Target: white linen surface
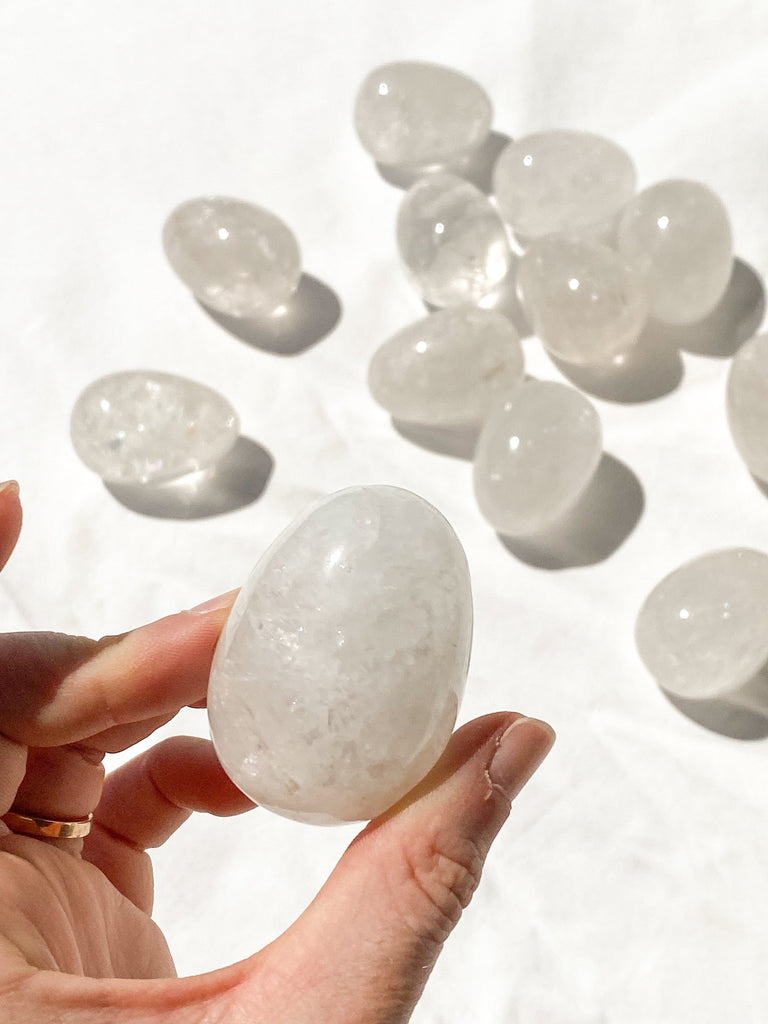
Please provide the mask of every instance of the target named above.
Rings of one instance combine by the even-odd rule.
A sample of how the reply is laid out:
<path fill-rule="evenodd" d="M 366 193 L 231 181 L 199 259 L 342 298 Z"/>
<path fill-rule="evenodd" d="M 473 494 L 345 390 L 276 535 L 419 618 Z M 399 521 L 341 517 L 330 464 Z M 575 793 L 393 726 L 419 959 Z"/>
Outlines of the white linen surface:
<path fill-rule="evenodd" d="M 754 0 L 679 0 L 675 3 L 459 0 L 133 1 L 33 0 L 0 8 L 0 108 L 3 296 L 0 307 L 0 478 L 19 478 L 26 515 L 22 540 L 0 583 L 0 612 L 6 629 L 53 629 L 95 635 L 120 631 L 238 586 L 266 545 L 309 499 L 351 484 L 382 481 L 415 490 L 446 514 L 466 548 L 473 576 L 476 618 L 473 663 L 461 720 L 504 707 L 547 718 L 560 734 L 553 755 L 520 798 L 488 861 L 484 881 L 438 964 L 414 1019 L 419 1024 L 483 1021 L 487 1024 L 744 1024 L 768 1021 L 766 738 L 732 739 L 699 725 L 667 702 L 641 665 L 633 644 L 633 619 L 649 588 L 680 562 L 711 549 L 739 545 L 768 549 L 768 505 L 735 452 L 724 417 L 727 357 L 686 351 L 647 374 L 646 392 L 593 397 L 603 421 L 616 505 L 596 530 L 591 559 L 554 569 L 504 547 L 474 506 L 469 460 L 431 450 L 398 432 L 366 392 L 366 365 L 380 342 L 424 312 L 398 265 L 392 233 L 401 190 L 384 180 L 355 139 L 351 114 L 355 89 L 372 66 L 410 57 L 454 65 L 483 83 L 495 104 L 495 130 L 515 137 L 546 127 L 584 128 L 614 137 L 634 155 L 641 186 L 668 175 L 700 179 L 721 194 L 733 220 L 740 284 L 721 320 L 721 348 L 760 319 L 754 308 L 768 267 L 768 5 Z M 68 414 L 82 387 L 104 373 L 145 366 L 207 382 L 228 397 L 242 416 L 242 434 L 269 452 L 275 465 L 259 499 L 222 514 L 188 520 L 142 514 L 117 499 L 76 458 L 68 436 Z M 239 959 L 274 938 L 307 904 L 357 828 L 315 829 L 258 811 L 233 821 L 196 817 L 156 855 L 157 913 L 182 974 L 203 971 Z M 334 330 L 293 356 L 244 343 L 207 315 L 170 272 L 158 241 L 164 217 L 181 200 L 204 193 L 230 194 L 266 206 L 294 228 L 308 273 L 337 295 L 342 311 Z M 524 343 L 529 374 L 564 380 L 532 337 Z M 204 713 L 188 711 L 162 732 L 207 733 Z M 322 316 L 332 315 L 333 297 L 316 285 Z"/>

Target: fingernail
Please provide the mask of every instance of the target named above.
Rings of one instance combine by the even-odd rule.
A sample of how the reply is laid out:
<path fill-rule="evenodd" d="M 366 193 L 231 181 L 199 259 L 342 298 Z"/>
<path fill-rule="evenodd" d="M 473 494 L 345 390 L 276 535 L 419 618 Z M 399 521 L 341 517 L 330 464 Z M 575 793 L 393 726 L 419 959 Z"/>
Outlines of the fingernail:
<path fill-rule="evenodd" d="M 6 491 L 18 495 L 20 491 L 19 483 L 14 479 L 0 482 L 0 494 Z"/>
<path fill-rule="evenodd" d="M 502 735 L 488 769 L 489 779 L 511 800 L 519 793 L 546 757 L 555 740 L 555 732 L 547 723 L 537 719 L 522 717 L 511 724 Z"/>
<path fill-rule="evenodd" d="M 239 591 L 239 587 L 228 592 L 213 598 L 191 609 L 191 613 L 202 615 L 208 614 L 228 608 L 232 605 Z"/>

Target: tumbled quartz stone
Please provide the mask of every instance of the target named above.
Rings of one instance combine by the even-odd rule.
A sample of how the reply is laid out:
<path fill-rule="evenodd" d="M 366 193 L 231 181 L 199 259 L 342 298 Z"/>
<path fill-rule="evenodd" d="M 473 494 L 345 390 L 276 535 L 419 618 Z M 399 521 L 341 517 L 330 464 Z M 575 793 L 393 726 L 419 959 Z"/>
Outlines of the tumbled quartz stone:
<path fill-rule="evenodd" d="M 212 736 L 218 756 L 230 777 L 252 800 L 284 816 L 316 824 L 368 819 L 381 813 L 412 788 L 434 764 L 448 741 L 463 693 L 471 645 L 472 609 L 469 573 L 463 549 L 449 524 L 430 504 L 410 492 L 386 485 L 348 488 L 317 502 L 282 533 L 259 561 L 236 600 L 217 647 L 212 668 L 207 702 Z"/>
<path fill-rule="evenodd" d="M 724 294 L 731 276 L 733 259 L 732 235 L 728 214 L 719 198 L 703 184 L 693 181 L 673 179 L 660 182 L 642 191 L 629 202 L 622 214 L 617 231 L 617 245 L 625 258 L 633 263 L 646 278 L 651 316 L 670 324 L 685 324 L 700 320 L 715 307 Z"/>
<path fill-rule="evenodd" d="M 577 389 L 555 382 L 525 380 L 492 410 L 481 431 L 476 448 L 473 471 L 475 495 L 482 514 L 499 534 L 511 537 L 533 536 L 554 527 L 581 496 L 594 474 L 602 455 L 602 431 L 599 417 L 593 405 Z"/>
<path fill-rule="evenodd" d="M 517 283 L 524 309 L 533 329 L 549 352 L 570 364 L 579 365 L 606 364 L 633 346 L 643 327 L 648 313 L 644 280 L 623 258 L 606 246 L 595 241 L 553 235 L 532 242 L 520 260 Z"/>
<path fill-rule="evenodd" d="M 383 344 L 374 355 L 369 368 L 369 386 L 374 399 L 396 419 L 431 425 L 469 424 L 482 420 L 497 397 L 509 391 L 523 378 L 523 353 L 516 329 L 506 317 L 497 312 L 470 306 L 446 309 L 435 312 L 404 328 Z"/>
<path fill-rule="evenodd" d="M 684 564 L 662 580 L 647 597 L 637 618 L 635 634 L 638 651 L 644 663 L 663 689 L 677 697 L 701 700 L 727 697 L 757 675 L 768 659 L 768 556 L 755 550 L 739 548 L 712 552 Z"/>
<path fill-rule="evenodd" d="M 386 165 L 413 165 L 438 164 L 467 154 L 482 144 L 489 132 L 492 118 L 492 107 L 489 97 L 478 83 L 459 72 L 437 64 L 404 61 L 380 66 L 367 76 L 357 94 L 354 114 L 355 126 L 362 145 L 377 162 Z"/>
<path fill-rule="evenodd" d="M 744 343 L 739 349 L 733 359 L 727 382 L 726 403 L 728 423 L 736 447 L 751 473 L 760 480 L 768 483 L 768 335 L 761 334 Z"/>
<path fill-rule="evenodd" d="M 494 289 L 508 274 L 512 257 L 505 228 L 489 199 L 471 183 L 450 174 L 435 174 L 418 179 L 402 199 L 397 218 L 397 242 L 400 254 L 409 277 L 426 302 L 436 307 L 443 307 L 477 302 Z"/>
<path fill-rule="evenodd" d="M 295 237 L 283 221 L 266 209 L 234 198 L 214 196 L 189 199 L 176 208 L 165 221 L 162 236 L 166 255 L 173 269 L 203 305 L 226 315 L 244 318 L 256 318 L 269 315 L 288 301 L 296 288 L 301 275 L 301 254 Z"/>
<path fill-rule="evenodd" d="M 565 130 L 551 130 L 529 135 L 508 145 L 497 160 L 493 174 L 493 190 L 503 217 L 521 239 L 528 240 L 554 233 L 601 235 L 611 229 L 620 210 L 635 192 L 636 180 L 635 166 L 626 151 L 610 140 L 588 132 Z"/>
<path fill-rule="evenodd" d="M 108 375 L 90 384 L 77 399 L 71 415 L 71 437 L 77 454 L 87 466 L 108 482 L 128 485 L 158 483 L 213 465 L 231 449 L 239 435 L 239 419 L 232 406 L 220 394 L 201 384 L 174 375 L 153 371 L 126 371 Z"/>

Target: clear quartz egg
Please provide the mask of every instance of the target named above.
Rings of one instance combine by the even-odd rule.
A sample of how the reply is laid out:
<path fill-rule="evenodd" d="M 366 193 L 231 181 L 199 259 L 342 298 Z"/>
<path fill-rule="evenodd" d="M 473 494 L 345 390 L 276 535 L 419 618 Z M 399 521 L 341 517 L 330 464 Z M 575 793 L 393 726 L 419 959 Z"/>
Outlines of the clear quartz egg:
<path fill-rule="evenodd" d="M 525 380 L 491 411 L 480 433 L 474 458 L 473 475 L 475 495 L 482 514 L 499 534 L 514 537 L 534 536 L 556 525 L 583 493 L 593 476 L 602 456 L 602 429 L 598 414 L 591 402 L 576 389 L 556 382 Z"/>
<path fill-rule="evenodd" d="M 610 140 L 587 132 L 566 130 L 551 130 L 533 134 L 512 142 L 503 150 L 494 167 L 493 188 L 502 216 L 520 238 L 528 240 L 552 233 L 601 235 L 612 227 L 620 210 L 634 193 L 637 175 L 632 160 L 622 148 Z"/>
<path fill-rule="evenodd" d="M 644 279 L 620 256 L 606 246 L 594 241 L 555 235 L 532 241 L 521 259 L 518 272 L 518 288 L 524 308 L 534 330 L 546 348 L 555 356 L 573 365 L 603 364 L 630 349 L 639 336 L 648 315 Z"/>
<path fill-rule="evenodd" d="M 172 211 L 165 223 L 162 234 L 164 250 L 172 268 L 203 305 L 226 315 L 243 318 L 256 318 L 269 315 L 287 302 L 297 287 L 301 274 L 301 254 L 293 233 L 277 216 L 263 208 L 238 199 L 218 196 L 207 196 L 188 200 Z"/>
<path fill-rule="evenodd" d="M 732 234 L 728 215 L 722 202 L 707 186 L 695 181 L 672 179 L 655 184 L 637 194 L 625 207 L 618 226 L 617 239 L 619 250 L 646 278 L 651 317 L 670 324 L 685 324 L 700 320 L 715 307 L 725 292 L 731 276 L 733 260 Z"/>
<path fill-rule="evenodd" d="M 466 424 L 481 421 L 497 398 L 510 390 L 523 378 L 523 354 L 517 332 L 511 321 L 498 312 L 470 306 L 449 308 L 435 312 L 406 327 L 387 340 L 376 352 L 369 367 L 369 386 L 374 399 L 396 419 L 432 425 Z"/>
<path fill-rule="evenodd" d="M 443 163 L 467 154 L 482 144 L 491 128 L 492 109 L 489 97 L 478 83 L 458 71 L 432 63 L 405 61 L 383 65 L 371 72 L 362 83 L 356 98 L 354 116 L 356 129 L 362 144 L 375 160 L 386 165 Z"/>
<path fill-rule="evenodd" d="M 399 208 L 396 231 L 398 248 L 409 277 L 426 302 L 441 307 L 477 302 L 499 285 L 509 272 L 512 256 L 505 228 L 495 208 L 487 197 L 470 182 L 450 174 L 435 174 L 418 179 L 404 197 Z"/>
<path fill-rule="evenodd" d="M 729 427 L 736 447 L 751 473 L 768 484 L 768 335 L 761 334 L 744 343 L 734 355 L 727 382 L 726 404 Z"/>

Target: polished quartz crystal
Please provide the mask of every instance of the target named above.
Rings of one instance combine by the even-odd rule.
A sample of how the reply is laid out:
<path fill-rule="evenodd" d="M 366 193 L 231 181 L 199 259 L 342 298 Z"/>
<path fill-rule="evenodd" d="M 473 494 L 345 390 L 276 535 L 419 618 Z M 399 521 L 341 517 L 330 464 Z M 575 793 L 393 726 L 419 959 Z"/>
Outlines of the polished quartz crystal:
<path fill-rule="evenodd" d="M 575 365 L 602 364 L 625 352 L 635 343 L 646 320 L 647 304 L 643 278 L 614 251 L 595 241 L 553 235 L 532 242 L 521 259 L 518 274 L 518 289 L 527 315 L 535 332 L 548 350 L 558 358 Z"/>
<path fill-rule="evenodd" d="M 213 465 L 231 449 L 239 435 L 239 420 L 233 408 L 221 395 L 206 386 L 174 375 L 153 371 L 127 371 L 111 374 L 90 384 L 77 399 L 71 415 L 71 436 L 76 452 L 85 464 L 108 482 L 124 484 L 157 483 Z"/>
<path fill-rule="evenodd" d="M 732 237 L 728 214 L 719 198 L 703 184 L 693 181 L 674 179 L 660 182 L 642 191 L 629 202 L 621 216 L 617 238 L 620 252 L 646 276 L 651 316 L 670 324 L 683 324 L 697 321 L 709 313 L 723 296 L 731 276 L 733 260 Z"/>
<path fill-rule="evenodd" d="M 552 233 L 601 235 L 611 228 L 619 211 L 635 192 L 636 176 L 633 161 L 623 149 L 608 139 L 586 132 L 566 130 L 551 130 L 530 135 L 510 143 L 503 151 L 494 168 L 493 181 L 494 192 L 503 217 L 522 239 L 531 239 Z"/>
<path fill-rule="evenodd" d="M 638 615 L 635 635 L 638 650 L 645 664 L 662 688 L 674 696 L 697 700 L 727 698 L 758 674 L 768 660 L 768 556 L 755 550 L 739 548 L 712 552 L 686 563 L 664 578 L 649 594 Z"/>
<path fill-rule="evenodd" d="M 516 329 L 506 317 L 497 312 L 470 306 L 446 309 L 435 312 L 401 330 L 382 345 L 375 354 L 369 367 L 369 386 L 374 398 L 396 419 L 432 425 L 467 424 L 482 420 L 497 397 L 509 391 L 523 378 L 523 354 Z"/>
<path fill-rule="evenodd" d="M 468 153 L 480 145 L 489 133 L 492 116 L 491 100 L 480 85 L 460 72 L 436 64 L 405 61 L 380 66 L 367 76 L 357 94 L 354 116 L 356 129 L 363 146 L 377 162 L 387 165 L 410 164 L 440 164 Z"/>
<path fill-rule="evenodd" d="M 560 383 L 526 380 L 491 411 L 480 434 L 474 459 L 474 490 L 481 512 L 499 534 L 514 537 L 532 536 L 555 526 L 581 496 L 592 478 L 602 455 L 602 431 L 599 417 L 593 405 L 576 389 Z"/>
<path fill-rule="evenodd" d="M 407 491 L 388 486 L 350 487 L 316 503 L 283 532 L 259 561 L 238 597 L 215 652 L 207 700 L 212 735 L 218 756 L 230 777 L 251 799 L 284 816 L 319 824 L 376 817 L 412 788 L 434 764 L 448 741 L 464 689 L 471 643 L 472 613 L 469 573 L 463 549 L 447 521 L 426 501 Z"/>
<path fill-rule="evenodd" d="M 751 473 L 768 484 L 768 335 L 761 334 L 744 343 L 737 352 L 733 360 L 728 378 L 726 403 L 728 422 L 736 447 Z"/>
<path fill-rule="evenodd" d="M 435 174 L 418 179 L 403 198 L 397 217 L 397 241 L 400 254 L 410 278 L 425 300 L 433 306 L 441 307 L 477 302 L 496 287 L 506 276 L 511 264 L 511 251 L 504 226 L 489 199 L 471 183 L 450 174 Z"/>
<path fill-rule="evenodd" d="M 301 257 L 297 241 L 288 227 L 275 215 L 263 208 L 234 198 L 214 196 L 189 199 L 171 212 L 163 228 L 163 246 L 171 266 L 202 304 L 218 312 L 235 317 L 255 318 L 269 315 L 287 302 L 296 288 L 301 275 Z"/>

